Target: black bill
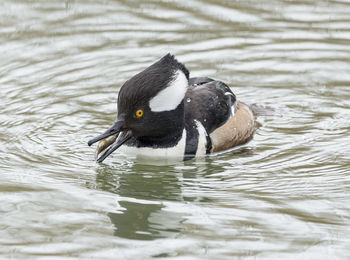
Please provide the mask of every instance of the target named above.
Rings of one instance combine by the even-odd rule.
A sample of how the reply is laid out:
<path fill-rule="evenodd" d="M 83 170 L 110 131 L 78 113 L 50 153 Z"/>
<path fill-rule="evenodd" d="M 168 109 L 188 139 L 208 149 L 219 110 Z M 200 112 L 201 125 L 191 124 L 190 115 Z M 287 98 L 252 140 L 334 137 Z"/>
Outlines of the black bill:
<path fill-rule="evenodd" d="M 110 136 L 118 133 L 122 130 L 124 122 L 123 120 L 117 120 L 109 129 L 102 134 L 88 141 L 88 145 L 90 146 L 98 141 L 99 141 L 106 138 Z"/>
<path fill-rule="evenodd" d="M 105 159 L 112 153 L 128 140 L 132 137 L 132 133 L 129 129 L 129 131 L 124 131 L 119 133 L 118 137 L 114 143 L 97 159 L 97 162 L 100 163 Z"/>
<path fill-rule="evenodd" d="M 106 158 L 113 152 L 117 149 L 124 143 L 132 137 L 132 134 L 130 130 L 127 130 L 123 129 L 124 121 L 125 120 L 117 120 L 109 129 L 102 134 L 88 141 L 88 145 L 90 146 L 95 143 L 103 139 L 105 139 L 113 135 L 115 135 L 119 134 L 117 138 L 113 143 L 96 161 L 100 163 Z"/>

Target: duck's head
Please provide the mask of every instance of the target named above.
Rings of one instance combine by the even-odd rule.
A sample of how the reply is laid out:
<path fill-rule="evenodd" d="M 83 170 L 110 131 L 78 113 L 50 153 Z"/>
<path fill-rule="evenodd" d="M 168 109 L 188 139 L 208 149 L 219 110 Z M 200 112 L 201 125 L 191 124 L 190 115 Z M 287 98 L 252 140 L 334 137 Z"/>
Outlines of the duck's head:
<path fill-rule="evenodd" d="M 184 124 L 184 98 L 188 87 L 189 73 L 185 66 L 177 61 L 172 55 L 168 54 L 124 83 L 120 90 L 118 97 L 118 114 L 117 119 L 111 127 L 104 133 L 92 139 L 88 143 L 89 146 L 98 141 L 103 140 L 101 145 L 99 145 L 97 154 L 109 147 L 96 161 L 101 162 L 124 143 L 133 137 L 147 143 L 152 143 L 156 144 L 161 142 L 168 137 L 176 137 L 175 135 L 182 131 Z"/>

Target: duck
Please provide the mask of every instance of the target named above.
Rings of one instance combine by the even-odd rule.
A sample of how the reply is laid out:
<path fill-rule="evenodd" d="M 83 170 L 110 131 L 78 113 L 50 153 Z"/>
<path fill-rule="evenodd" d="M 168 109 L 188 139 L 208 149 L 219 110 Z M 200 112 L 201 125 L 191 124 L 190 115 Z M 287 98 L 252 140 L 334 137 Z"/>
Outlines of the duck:
<path fill-rule="evenodd" d="M 256 117 L 249 105 L 237 100 L 236 96 L 228 86 L 221 81 L 206 77 L 195 77 L 191 78 L 188 68 L 169 53 L 125 82 L 119 90 L 117 102 L 117 118 L 110 128 L 103 133 L 88 141 L 89 146 L 98 142 L 96 151 L 98 163 L 101 163 L 117 149 L 123 150 L 123 152 L 138 155 L 164 157 L 178 157 L 186 161 L 194 158 L 227 150 L 247 143 L 252 139 L 257 128 Z"/>

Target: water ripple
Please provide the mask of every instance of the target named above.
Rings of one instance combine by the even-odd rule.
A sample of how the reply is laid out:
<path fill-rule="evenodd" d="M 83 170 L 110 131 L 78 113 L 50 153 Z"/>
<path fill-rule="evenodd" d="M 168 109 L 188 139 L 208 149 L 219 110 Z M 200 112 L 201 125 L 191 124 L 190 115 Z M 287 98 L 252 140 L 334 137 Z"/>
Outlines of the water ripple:
<path fill-rule="evenodd" d="M 1 235 L 0 254 L 6 258 L 38 258 L 47 256 L 114 259 L 116 255 L 126 258 L 164 257 L 215 258 L 249 257 L 276 258 L 346 258 L 349 254 L 349 213 L 350 185 L 348 174 L 350 168 L 349 75 L 350 4 L 346 1 L 268 1 L 253 3 L 249 1 L 193 1 L 189 2 L 149 1 L 49 1 L 4 0 L 0 4 L 0 42 L 2 49 L 0 64 L 0 133 L 1 182 L 0 189 Z M 207 76 L 224 80 L 243 102 L 270 107 L 274 111 L 258 119 L 261 125 L 251 143 L 231 151 L 192 161 L 170 163 L 135 160 L 114 154 L 106 164 L 98 165 L 94 162 L 94 151 L 85 142 L 102 131 L 116 118 L 116 101 L 119 88 L 129 78 L 169 51 L 186 64 L 193 76 Z"/>

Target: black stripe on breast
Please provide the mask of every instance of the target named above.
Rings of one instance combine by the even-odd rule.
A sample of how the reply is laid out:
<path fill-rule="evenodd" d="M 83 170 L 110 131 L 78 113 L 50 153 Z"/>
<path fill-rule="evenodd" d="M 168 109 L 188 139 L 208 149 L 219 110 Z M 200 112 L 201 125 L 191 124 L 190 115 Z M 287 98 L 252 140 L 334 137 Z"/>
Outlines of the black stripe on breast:
<path fill-rule="evenodd" d="M 198 131 L 195 125 L 193 124 L 192 126 L 187 129 L 186 130 L 186 144 L 185 148 L 184 161 L 189 160 L 195 157 L 196 152 L 197 152 L 199 136 Z"/>
<path fill-rule="evenodd" d="M 212 148 L 212 144 L 210 136 L 207 134 L 206 137 L 207 142 L 206 145 L 206 154 L 210 154 Z"/>
<path fill-rule="evenodd" d="M 184 161 L 192 159 L 195 157 L 198 147 L 199 137 L 199 133 L 197 127 L 193 121 L 193 124 L 189 127 L 187 127 L 186 132 L 186 143 L 185 148 Z M 211 139 L 209 135 L 206 135 L 206 154 L 210 154 L 212 146 Z"/>

